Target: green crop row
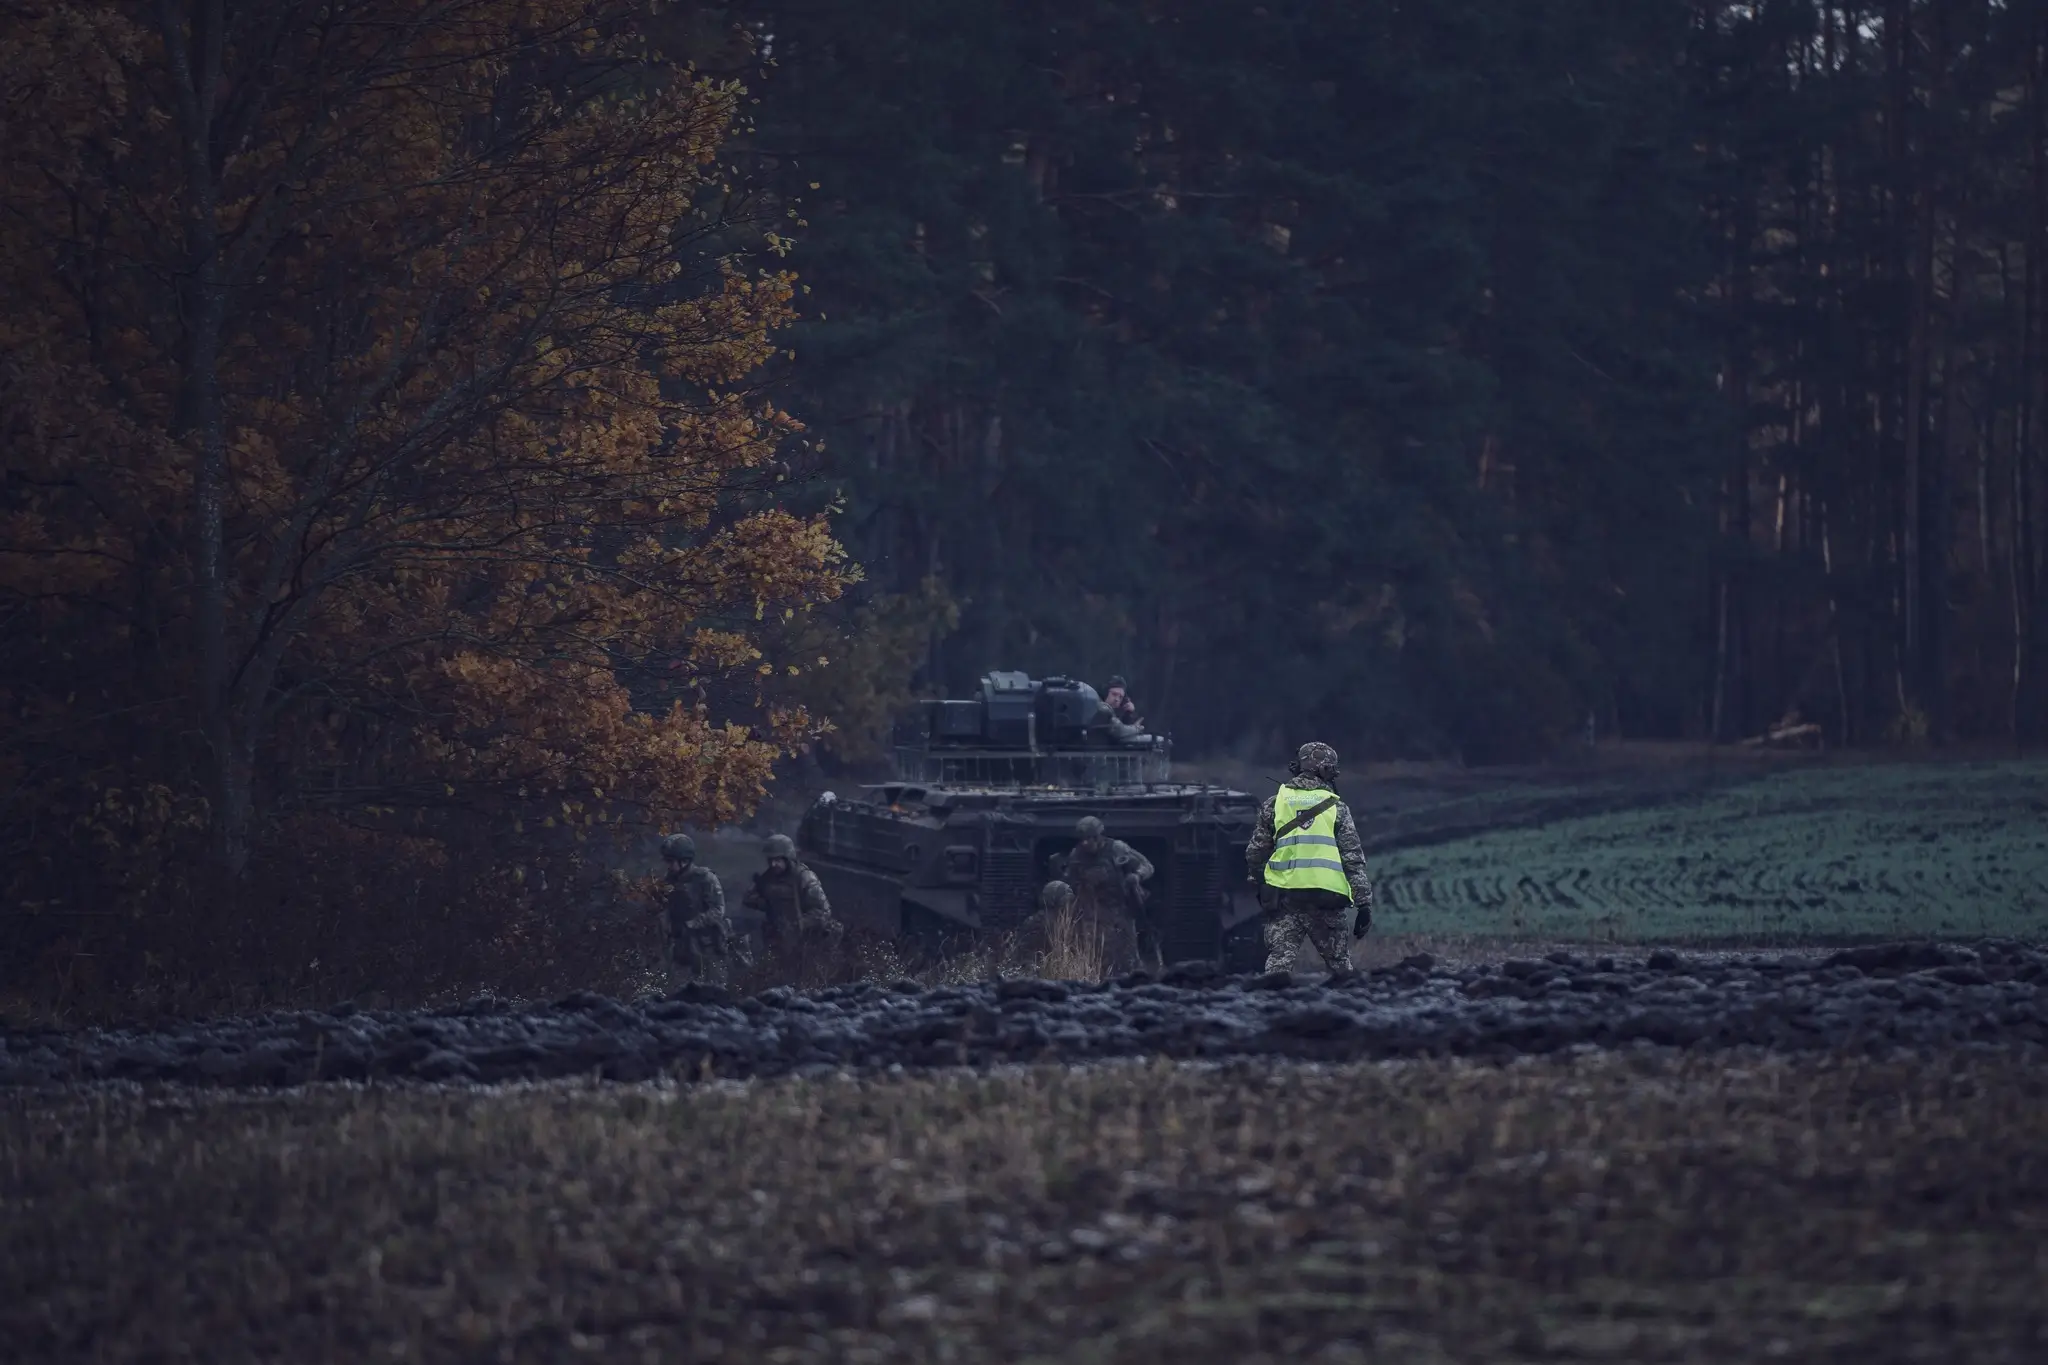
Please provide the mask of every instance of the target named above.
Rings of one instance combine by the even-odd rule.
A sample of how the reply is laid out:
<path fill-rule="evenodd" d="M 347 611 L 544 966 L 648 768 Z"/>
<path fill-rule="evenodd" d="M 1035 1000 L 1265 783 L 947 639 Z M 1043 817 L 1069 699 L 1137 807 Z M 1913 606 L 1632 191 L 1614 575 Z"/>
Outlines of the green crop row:
<path fill-rule="evenodd" d="M 1755 781 L 1614 813 L 1567 818 L 1383 853 L 1373 861 L 1385 931 L 1403 934 L 1501 934 L 1540 939 L 1817 941 L 1879 935 L 1979 935 L 2037 937 L 2048 930 L 2048 762 L 2013 762 L 1826 768 L 1777 773 Z"/>

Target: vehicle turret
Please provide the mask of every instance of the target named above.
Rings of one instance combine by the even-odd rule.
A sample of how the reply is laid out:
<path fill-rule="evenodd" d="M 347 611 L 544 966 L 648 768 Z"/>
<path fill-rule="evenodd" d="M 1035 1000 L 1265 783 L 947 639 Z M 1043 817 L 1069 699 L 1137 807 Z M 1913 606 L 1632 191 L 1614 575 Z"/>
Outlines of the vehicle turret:
<path fill-rule="evenodd" d="M 1085 789 L 1165 783 L 1170 780 L 1170 740 L 1116 720 L 1092 686 L 1060 675 L 1036 680 L 1021 672 L 993 671 L 983 676 L 973 697 L 925 701 L 907 726 L 899 728 L 895 755 L 899 778 L 910 781 L 981 786 L 1046 787 Z"/>

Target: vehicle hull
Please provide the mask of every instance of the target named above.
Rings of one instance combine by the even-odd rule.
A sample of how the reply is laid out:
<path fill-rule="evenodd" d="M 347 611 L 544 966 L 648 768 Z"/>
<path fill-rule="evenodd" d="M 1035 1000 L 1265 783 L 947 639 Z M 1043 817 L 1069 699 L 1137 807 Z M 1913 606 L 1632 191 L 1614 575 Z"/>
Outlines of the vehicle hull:
<path fill-rule="evenodd" d="M 1147 921 L 1163 962 L 1210 961 L 1234 971 L 1259 967 L 1258 906 L 1246 883 L 1244 853 L 1257 812 L 1257 800 L 1245 793 L 1214 787 L 1166 784 L 1107 791 L 980 789 L 897 783 L 877 788 L 868 800 L 821 800 L 805 817 L 797 839 L 807 864 L 818 874 L 842 919 L 871 932 L 936 945 L 993 939 L 1016 929 L 1037 909 L 1041 887 L 1052 877 L 1054 860 L 1075 844 L 1075 823 L 1085 815 L 1100 818 L 1110 836 L 1128 843 L 1152 863 L 1156 872 L 1147 887 Z"/>

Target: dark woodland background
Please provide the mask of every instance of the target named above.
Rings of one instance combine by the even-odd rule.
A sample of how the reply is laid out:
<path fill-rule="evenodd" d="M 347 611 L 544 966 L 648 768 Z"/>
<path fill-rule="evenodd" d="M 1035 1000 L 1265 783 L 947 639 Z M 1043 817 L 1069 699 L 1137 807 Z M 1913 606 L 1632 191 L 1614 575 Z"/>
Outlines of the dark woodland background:
<path fill-rule="evenodd" d="M 0 743 L 1 979 L 161 1000 L 222 973 L 255 998 L 626 980 L 645 953 L 587 916 L 631 901 L 651 830 L 743 820 L 792 761 L 866 773 L 913 694 L 966 691 L 990 667 L 1129 679 L 1145 717 L 1183 755 L 1279 760 L 1308 737 L 1337 743 L 1353 771 L 1380 759 L 1529 762 L 1597 737 L 1737 742 L 1796 714 L 1835 747 L 2040 744 L 2048 723 L 2048 5 L 1997 0 L 885 0 L 696 4 L 181 0 L 155 14 L 76 0 L 4 10 L 7 289 L 0 315 L 0 695 L 11 721 Z M 215 240 L 247 205 L 253 255 Z"/>
<path fill-rule="evenodd" d="M 1453 0 L 1423 5 L 1317 0 L 1197 4 L 798 1 L 743 9 L 766 43 L 752 164 L 807 217 L 793 260 L 812 290 L 787 377 L 792 405 L 827 439 L 824 471 L 847 492 L 840 532 L 879 589 L 905 594 L 931 576 L 962 604 L 958 631 L 928 651 L 934 681 L 959 690 L 990 665 L 1127 674 L 1149 717 L 1188 751 L 1238 743 L 1272 754 L 1315 732 L 1379 755 L 1528 758 L 1571 734 L 1737 739 L 1798 710 L 1837 743 L 2041 738 L 2048 721 L 2042 274 L 2048 246 L 2047 6 L 1973 1 Z"/>

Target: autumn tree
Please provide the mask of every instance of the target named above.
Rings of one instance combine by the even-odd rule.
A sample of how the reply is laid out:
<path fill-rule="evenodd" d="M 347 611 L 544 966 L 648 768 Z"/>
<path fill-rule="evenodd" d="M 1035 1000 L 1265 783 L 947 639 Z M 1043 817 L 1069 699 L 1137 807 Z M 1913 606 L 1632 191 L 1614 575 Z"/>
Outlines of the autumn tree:
<path fill-rule="evenodd" d="M 780 246 L 719 158 L 744 97 L 649 39 L 631 0 L 175 0 L 154 7 L 79 0 L 0 9 L 0 442 L 0 608 L 7 626 L 4 826 L 24 869 L 14 894 L 62 898 L 84 841 L 202 834 L 208 876 L 233 882 L 297 820 L 398 821 L 456 804 L 522 820 L 544 801 L 566 821 L 733 817 L 758 797 L 773 762 L 814 728 L 801 709 L 763 704 L 723 716 L 703 702 L 707 681 L 761 680 L 763 626 L 836 596 L 848 575 L 824 517 L 787 508 L 779 452 L 797 427 L 750 383 L 792 312 L 792 277 L 748 265 L 748 252 Z"/>

